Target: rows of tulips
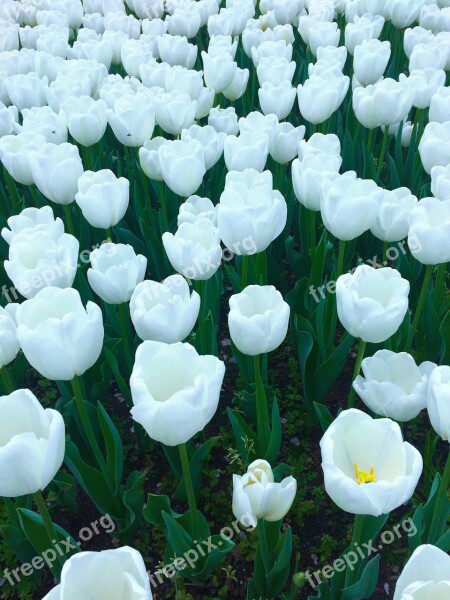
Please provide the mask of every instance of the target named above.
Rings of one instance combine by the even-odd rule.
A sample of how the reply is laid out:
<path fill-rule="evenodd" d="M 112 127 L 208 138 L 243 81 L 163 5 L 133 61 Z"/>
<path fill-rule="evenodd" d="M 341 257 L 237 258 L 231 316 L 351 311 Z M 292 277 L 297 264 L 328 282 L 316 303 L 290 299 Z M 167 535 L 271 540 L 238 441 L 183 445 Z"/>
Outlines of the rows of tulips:
<path fill-rule="evenodd" d="M 194 598 L 209 597 L 205 587 L 219 569 L 233 562 L 233 539 L 224 542 L 218 531 L 233 520 L 255 531 L 254 569 L 241 591 L 246 600 L 305 597 L 330 600 L 371 599 L 379 585 L 380 555 L 362 557 L 354 569 L 336 569 L 313 590 L 304 575 L 309 559 L 298 554 L 287 515 L 296 499 L 297 482 L 283 459 L 283 422 L 302 419 L 299 441 L 322 430 L 320 445 L 325 491 L 340 510 L 355 515 L 351 541 L 343 553 L 377 540 L 391 512 L 401 506 L 417 527 L 393 595 L 395 600 L 450 599 L 449 461 L 450 409 L 450 303 L 447 287 L 450 238 L 450 2 L 446 0 L 259 0 L 71 0 L 3 0 L 0 6 L 0 211 L 1 239 L 0 374 L 0 495 L 4 507 L 1 535 L 18 563 L 27 563 L 60 540 L 73 540 L 73 548 L 50 566 L 55 583 L 45 600 L 146 600 L 160 596 L 147 575 L 146 554 L 133 549 L 133 541 L 143 527 L 166 538 L 167 550 L 158 558 L 167 565 L 207 539 L 212 550 L 200 554 L 194 564 L 179 563 L 174 579 L 194 585 Z M 116 541 L 100 552 L 82 550 L 57 522 L 58 503 L 71 485 L 83 490 L 96 510 L 114 520 Z M 203 505 L 201 473 L 220 437 L 210 435 L 213 417 L 230 430 L 241 471 L 229 481 L 229 514 L 213 525 Z M 292 412 L 272 386 L 274 357 L 284 343 L 298 359 L 297 404 Z M 145 470 L 131 469 L 133 455 L 148 456 L 161 451 L 179 486 L 170 496 L 161 494 Z M 44 408 L 37 381 L 46 378 L 56 392 L 53 406 Z M 234 369 L 234 399 L 223 397 L 225 369 Z M 130 419 L 125 440 L 122 431 L 116 398 L 125 402 Z M 417 439 L 404 440 L 403 423 L 416 420 L 419 426 Z M 229 336 L 233 361 L 221 351 Z M 338 405 L 329 403 L 330 391 L 338 389 Z M 5 597 L 16 597 L 3 578 Z M 173 586 L 169 597 L 185 597 Z"/>

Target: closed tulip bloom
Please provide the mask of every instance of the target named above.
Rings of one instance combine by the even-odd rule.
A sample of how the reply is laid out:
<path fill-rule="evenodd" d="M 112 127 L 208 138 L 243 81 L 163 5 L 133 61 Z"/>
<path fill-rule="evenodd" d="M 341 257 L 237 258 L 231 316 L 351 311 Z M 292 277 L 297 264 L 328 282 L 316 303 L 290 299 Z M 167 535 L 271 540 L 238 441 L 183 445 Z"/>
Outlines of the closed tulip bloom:
<path fill-rule="evenodd" d="M 34 182 L 29 161 L 29 152 L 38 150 L 40 146 L 46 143 L 46 137 L 25 131 L 16 135 L 8 135 L 0 138 L 0 159 L 6 169 L 16 182 L 26 185 L 32 185 Z"/>
<path fill-rule="evenodd" d="M 48 83 L 47 79 L 40 79 L 34 71 L 26 74 L 19 74 L 10 76 L 6 81 L 6 89 L 12 104 L 16 106 L 18 110 L 28 109 L 34 107 L 40 107 L 46 105 L 45 89 Z"/>
<path fill-rule="evenodd" d="M 450 367 L 445 364 L 434 369 L 429 377 L 429 381 L 427 399 L 427 408 L 429 417 L 432 425 L 437 434 L 445 441 L 450 441 L 450 404 L 449 400 L 450 394 Z"/>
<path fill-rule="evenodd" d="M 211 37 L 209 41 L 208 48 L 208 53 L 210 56 L 219 55 L 223 54 L 223 52 L 227 52 L 235 59 L 237 48 L 237 40 L 233 40 L 232 35 L 217 35 Z"/>
<path fill-rule="evenodd" d="M 432 97 L 439 88 L 444 85 L 446 76 L 444 70 L 432 68 L 420 69 L 411 71 L 407 80 L 413 91 L 414 99 L 413 106 L 420 109 L 424 109 L 430 106 Z"/>
<path fill-rule="evenodd" d="M 336 178 L 322 182 L 320 207 L 322 219 L 326 228 L 338 239 L 348 241 L 358 237 L 374 225 L 384 193 L 373 180 L 354 178 L 350 175 L 344 174 Z"/>
<path fill-rule="evenodd" d="M 410 499 L 415 489 L 423 469 L 423 462 L 419 451 L 403 440 L 399 425 L 389 419 L 373 419 L 362 411 L 351 409 L 342 411 L 326 431 L 320 443 L 326 491 L 334 502 L 344 511 L 356 514 L 377 516 L 387 514 Z"/>
<path fill-rule="evenodd" d="M 54 587 L 42 600 L 70 600 L 76 595 L 80 597 L 88 597 L 92 600 L 102 600 L 106 595 L 109 600 L 152 600 L 152 595 L 150 583 L 143 558 L 138 551 L 127 546 L 115 549 L 105 550 L 97 552 L 80 552 L 72 556 L 65 562 L 61 574 L 61 583 Z"/>
<path fill-rule="evenodd" d="M 217 94 L 225 91 L 232 83 L 238 68 L 237 63 L 233 60 L 232 56 L 224 52 L 222 55 L 212 56 L 205 52 L 201 52 L 204 76 L 206 86 L 210 89 L 214 89 Z"/>
<path fill-rule="evenodd" d="M 7 224 L 10 229 L 6 227 L 2 229 L 1 234 L 5 241 L 10 245 L 15 235 L 23 232 L 31 233 L 31 231 L 45 231 L 54 239 L 59 238 L 64 232 L 64 226 L 63 221 L 59 218 L 55 219 L 53 211 L 49 205 L 41 208 L 29 207 L 24 209 L 18 215 L 14 215 L 8 218 Z"/>
<path fill-rule="evenodd" d="M 4 262 L 5 270 L 17 290 L 26 298 L 32 298 L 43 288 L 51 285 L 60 288 L 71 287 L 75 277 L 78 263 L 79 247 L 78 240 L 72 235 L 64 233 L 57 237 L 53 237 L 52 233 L 43 229 L 24 231 L 15 235 L 12 239 L 9 249 L 9 259 Z"/>
<path fill-rule="evenodd" d="M 232 508 L 234 516 L 244 525 L 256 527 L 258 520 L 262 519 L 271 522 L 282 520 L 290 509 L 294 501 L 297 489 L 297 481 L 291 476 L 284 479 L 279 483 L 275 483 L 273 473 L 270 464 L 265 460 L 257 459 L 248 466 L 247 471 L 243 476 L 233 475 L 233 493 Z"/>
<path fill-rule="evenodd" d="M 412 106 L 414 100 L 414 96 L 408 84 L 404 82 L 397 82 L 388 78 L 363 88 L 356 88 L 353 92 L 353 108 L 356 116 L 363 126 L 373 129 L 381 125 L 387 126 L 405 120 Z"/>
<path fill-rule="evenodd" d="M 320 133 L 316 133 L 306 140 L 302 140 L 299 145 L 298 157 L 301 161 L 308 154 L 327 154 L 336 157 L 340 157 L 341 147 L 339 138 L 334 134 L 329 134 L 325 135 Z M 339 167 L 335 170 L 339 170 L 340 164 Z"/>
<path fill-rule="evenodd" d="M 218 230 L 214 224 L 207 218 L 200 218 L 193 223 L 184 222 L 178 228 L 175 234 L 165 232 L 162 237 L 163 244 L 171 264 L 176 271 L 188 279 L 197 280 L 206 280 L 212 277 L 221 265 L 222 252 Z"/>
<path fill-rule="evenodd" d="M 201 26 L 201 16 L 199 10 L 194 10 L 196 4 L 193 8 L 188 7 L 184 9 L 182 8 L 177 9 L 174 14 L 167 17 L 168 29 L 168 33 L 172 35 L 178 35 L 187 37 L 189 39 L 196 36 Z"/>
<path fill-rule="evenodd" d="M 139 150 L 139 154 L 140 166 L 148 178 L 163 182 L 163 177 L 161 172 L 158 152 L 160 147 L 165 144 L 169 145 L 172 141 L 162 137 L 156 137 L 145 142 L 143 146 Z"/>
<path fill-rule="evenodd" d="M 405 422 L 415 418 L 427 405 L 427 391 L 429 378 L 436 366 L 434 363 L 427 361 L 417 366 L 412 356 L 406 352 L 397 353 L 387 350 L 380 350 L 371 357 L 362 360 L 362 369 L 364 376 L 358 375 L 352 386 L 368 408 L 378 415 L 390 418 L 401 422 Z"/>
<path fill-rule="evenodd" d="M 225 109 L 219 107 L 215 107 L 210 110 L 208 118 L 208 125 L 211 125 L 218 132 L 224 132 L 228 135 L 236 135 L 239 131 L 238 118 L 234 107 L 229 107 Z"/>
<path fill-rule="evenodd" d="M 188 94 L 191 99 L 196 99 L 199 95 L 203 87 L 203 80 L 201 71 L 190 70 L 178 65 L 171 67 L 166 65 L 167 68 L 164 79 L 163 86 L 167 92 L 183 92 Z M 155 63 L 155 65 L 163 65 L 163 63 Z"/>
<path fill-rule="evenodd" d="M 321 187 L 325 181 L 334 181 L 340 177 L 339 170 L 343 159 L 338 155 L 307 153 L 302 160 L 296 158 L 292 164 L 292 179 L 295 196 L 301 204 L 310 210 L 319 211 L 321 207 Z M 353 178 L 353 173 L 347 172 L 346 176 Z"/>
<path fill-rule="evenodd" d="M 81 375 L 96 362 L 102 350 L 104 333 L 101 309 L 92 302 L 88 302 L 85 310 L 78 292 L 72 288 L 62 289 L 54 287 L 45 287 L 35 297 L 20 304 L 16 312 L 17 330 L 18 339 L 22 350 L 29 363 L 44 377 L 53 380 L 70 381 L 77 375 Z"/>
<path fill-rule="evenodd" d="M 277 126 L 276 135 L 271 145 L 270 152 L 273 159 L 276 162 L 280 164 L 286 164 L 293 160 L 297 153 L 299 143 L 303 138 L 305 134 L 305 126 L 294 127 L 291 123 L 285 122 L 286 123 L 281 123 Z"/>
<path fill-rule="evenodd" d="M 416 259 L 423 264 L 430 265 L 444 263 L 450 261 L 450 200 L 442 201 L 431 197 L 420 200 L 416 206 L 411 212 L 409 219 L 408 245 L 411 252 Z"/>
<path fill-rule="evenodd" d="M 147 94 L 136 94 L 123 97 L 115 101 L 114 110 L 109 109 L 106 111 L 108 122 L 119 142 L 128 147 L 138 147 L 143 145 L 145 141 L 150 139 L 153 133 L 155 122 L 155 107 Z"/>
<path fill-rule="evenodd" d="M 183 129 L 190 127 L 194 122 L 196 114 L 197 104 L 188 94 L 175 91 L 160 96 L 156 102 L 156 121 L 164 131 L 173 135 L 179 135 Z"/>
<path fill-rule="evenodd" d="M 182 341 L 188 337 L 192 330 L 198 317 L 200 306 L 200 297 L 196 291 L 190 293 L 189 286 L 185 278 L 180 275 L 172 275 L 161 283 L 147 280 L 140 283 L 135 289 L 130 301 L 130 312 L 132 321 L 138 335 L 143 340 L 153 340 L 171 344 Z"/>
<path fill-rule="evenodd" d="M 89 283 L 94 292 L 103 300 L 109 304 L 121 304 L 129 301 L 135 288 L 144 279 L 147 264 L 147 260 L 144 256 L 136 254 L 132 246 L 124 244 L 116 244 L 107 242 L 91 252 L 90 257 L 91 267 L 87 273 Z"/>
<path fill-rule="evenodd" d="M 114 12 L 109 10 L 105 15 L 104 24 L 105 30 L 122 31 L 127 34 L 129 38 L 138 39 L 141 31 L 141 22 L 132 15 L 126 15 L 123 9 L 123 15 L 114 8 Z M 103 2 L 103 8 L 106 8 L 106 2 Z M 123 8 L 124 10 L 124 4 L 120 3 Z"/>
<path fill-rule="evenodd" d="M 261 108 L 264 114 L 274 114 L 281 120 L 288 117 L 294 104 L 296 96 L 296 89 L 292 86 L 290 81 L 285 81 L 276 85 L 268 82 L 263 83 L 258 92 Z"/>
<path fill-rule="evenodd" d="M 430 107 L 429 112 L 429 121 L 434 122 L 443 123 L 450 120 L 450 88 L 446 87 L 440 87 L 433 95 L 431 99 Z"/>
<path fill-rule="evenodd" d="M 367 265 L 359 265 L 352 274 L 341 275 L 336 282 L 337 311 L 340 322 L 351 335 L 370 343 L 380 343 L 388 339 L 398 330 L 408 310 L 408 297 L 410 286 L 408 281 L 402 278 L 398 271 L 388 267 L 376 269 Z"/>
<path fill-rule="evenodd" d="M 286 336 L 289 322 L 290 310 L 289 306 L 283 299 L 281 294 L 272 286 L 249 285 L 241 293 L 233 295 L 229 300 L 230 310 L 228 317 L 228 322 L 231 338 L 240 352 L 247 355 L 254 356 L 272 351 L 280 346 Z"/>
<path fill-rule="evenodd" d="M 168 35 L 167 33 L 157 38 L 158 51 L 161 61 L 173 65 L 180 65 L 190 69 L 194 66 L 197 56 L 198 49 L 196 45 L 189 43 L 186 37 Z"/>
<path fill-rule="evenodd" d="M 449 49 L 447 45 L 439 43 L 435 37 L 430 43 L 420 43 L 414 46 L 409 61 L 409 71 L 429 68 L 440 69 L 446 69 L 449 56 Z"/>
<path fill-rule="evenodd" d="M 431 168 L 431 189 L 433 196 L 441 200 L 450 200 L 450 165 L 445 166 L 447 167 L 438 166 Z"/>
<path fill-rule="evenodd" d="M 236 71 L 232 81 L 228 87 L 223 90 L 223 96 L 229 100 L 234 101 L 243 96 L 247 88 L 249 77 L 249 69 L 239 69 L 239 67 Z"/>
<path fill-rule="evenodd" d="M 90 146 L 97 143 L 103 136 L 106 130 L 107 124 L 107 119 L 106 115 L 107 105 L 103 100 L 95 100 L 88 96 L 83 96 L 76 98 L 71 98 L 63 104 L 62 110 L 66 118 L 68 128 L 71 135 L 78 143 L 84 146 Z"/>
<path fill-rule="evenodd" d="M 18 112 L 16 106 L 10 106 L 6 107 L 1 101 L 0 103 L 0 137 L 14 133 L 16 127 L 18 126 L 17 122 L 18 116 Z M 236 127 L 237 125 L 237 117 L 236 119 Z"/>
<path fill-rule="evenodd" d="M 192 139 L 199 141 L 203 145 L 206 171 L 214 166 L 220 158 L 223 152 L 226 135 L 224 132 L 218 132 L 210 125 L 202 126 L 195 124 L 181 132 L 181 141 L 188 141 Z"/>
<path fill-rule="evenodd" d="M 295 61 L 289 61 L 284 57 L 279 57 L 275 58 L 269 57 L 263 57 L 259 62 L 257 69 L 257 75 L 260 86 L 267 82 L 276 85 L 281 83 L 284 81 L 292 81 L 296 67 Z"/>
<path fill-rule="evenodd" d="M 309 32 L 308 39 L 310 49 L 313 55 L 317 57 L 317 51 L 319 47 L 328 46 L 332 46 L 336 47 L 339 45 L 340 35 L 340 30 L 337 23 L 333 21 L 334 22 L 322 22 L 319 27 L 312 27 Z"/>
<path fill-rule="evenodd" d="M 386 41 L 382 42 L 377 39 L 373 39 L 355 48 L 353 65 L 354 69 L 354 73 L 358 81 L 364 86 L 376 83 L 382 76 L 388 64 L 391 53 L 390 41 Z"/>
<path fill-rule="evenodd" d="M 131 411 L 133 419 L 142 425 L 152 439 L 169 446 L 173 446 L 185 443 L 197 433 L 203 430 L 212 418 L 217 410 L 225 369 L 224 363 L 214 356 L 200 356 L 190 344 L 184 343 L 167 344 L 156 341 L 145 341 L 138 348 L 134 367 L 130 380 L 131 392 L 134 406 Z"/>
<path fill-rule="evenodd" d="M 55 113 L 49 106 L 43 106 L 45 107 L 26 109 L 22 112 L 23 119 L 22 126 L 18 126 L 17 130 L 23 132 L 28 132 L 31 134 L 44 136 L 49 143 L 60 144 L 67 142 L 68 136 L 67 124 L 63 115 Z"/>
<path fill-rule="evenodd" d="M 177 221 L 178 227 L 183 223 L 194 223 L 202 218 L 207 218 L 217 227 L 217 211 L 215 206 L 210 199 L 192 195 L 185 202 L 180 205 Z"/>
<path fill-rule="evenodd" d="M 409 26 L 417 19 L 424 4 L 423 0 L 391 0 L 389 4 L 389 15 L 393 25 L 398 28 L 404 29 Z"/>
<path fill-rule="evenodd" d="M 347 76 L 328 78 L 318 76 L 308 79 L 303 85 L 299 85 L 297 89 L 299 108 L 302 115 L 309 122 L 315 124 L 321 123 L 328 119 L 341 105 L 347 93 L 350 81 Z"/>
<path fill-rule="evenodd" d="M 0 369 L 13 361 L 16 357 L 20 349 L 20 346 L 17 337 L 15 317 L 16 305 L 7 304 L 6 308 L 0 307 Z"/>
<path fill-rule="evenodd" d="M 429 598 L 435 600 L 445 600 L 449 597 L 450 591 L 450 558 L 448 554 L 434 545 L 429 544 L 425 544 L 417 547 L 406 564 L 397 581 L 394 596 L 394 600 L 420 600 Z"/>
<path fill-rule="evenodd" d="M 450 121 L 442 123 L 431 122 L 427 124 L 419 144 L 419 151 L 421 160 L 425 170 L 429 175 L 433 166 L 447 166 L 450 162 Z"/>
<path fill-rule="evenodd" d="M 40 192 L 48 199 L 58 204 L 67 205 L 74 201 L 78 186 L 78 180 L 83 173 L 83 167 L 78 148 L 75 145 L 68 143 L 59 144 L 45 143 L 36 151 L 29 152 L 29 162 L 33 179 Z"/>
<path fill-rule="evenodd" d="M 128 207 L 129 201 L 129 181 L 123 177 L 117 178 L 112 171 L 105 169 L 96 172 L 86 171 L 80 178 L 78 182 L 78 191 L 75 197 L 76 202 L 82 211 L 84 218 L 88 221 L 90 225 L 97 228 L 108 229 L 118 223 L 124 216 Z"/>
<path fill-rule="evenodd" d="M 395 242 L 403 240 L 408 234 L 409 228 L 409 219 L 412 209 L 417 205 L 418 201 L 417 197 L 412 194 L 408 188 L 403 187 L 390 191 L 385 191 L 378 209 L 378 213 L 375 221 L 371 228 L 372 234 L 380 240 L 388 242 Z"/>
<path fill-rule="evenodd" d="M 269 139 L 267 135 L 263 133 L 247 133 L 242 133 L 238 136 L 229 136 L 225 139 L 224 146 L 224 157 L 226 166 L 229 171 L 243 171 L 247 169 L 254 169 L 260 172 L 264 170 L 269 151 Z"/>
<path fill-rule="evenodd" d="M 246 116 L 239 119 L 239 129 L 241 134 L 245 134 L 245 133 L 256 136 L 262 134 L 266 134 L 269 139 L 269 149 L 270 149 L 275 138 L 278 126 L 279 126 L 279 121 L 276 115 L 270 114 L 265 115 L 258 111 L 253 111 Z"/>
<path fill-rule="evenodd" d="M 0 495 L 7 498 L 18 497 L 32 494 L 45 489 L 55 476 L 63 463 L 65 448 L 65 428 L 63 419 L 60 413 L 52 409 L 44 409 L 31 391 L 27 389 L 20 389 L 8 395 L 0 397 L 0 419 L 3 425 L 2 430 L 2 446 L 0 450 Z"/>
<path fill-rule="evenodd" d="M 268 171 L 260 173 L 253 169 L 248 169 L 243 172 L 232 172 L 227 175 L 225 189 L 221 196 L 217 209 L 220 238 L 226 246 L 236 254 L 241 255 L 251 255 L 266 250 L 270 243 L 280 235 L 286 225 L 287 215 L 287 207 L 285 199 L 279 191 L 272 189 L 272 174 Z"/>
<path fill-rule="evenodd" d="M 344 68 L 347 58 L 348 51 L 345 46 L 333 47 L 335 46 L 320 46 L 317 51 L 317 61 L 323 61 L 336 64 L 342 71 Z"/>
<path fill-rule="evenodd" d="M 347 24 L 345 28 L 345 45 L 351 55 L 353 55 L 356 47 L 364 42 L 373 39 L 378 39 L 384 26 L 385 20 L 380 14 L 373 13 L 373 14 L 368 13 L 360 17 L 356 16 L 353 22 L 350 22 L 347 18 Z"/>
<path fill-rule="evenodd" d="M 189 139 L 188 141 L 176 140 L 166 144 L 161 145 L 158 150 L 158 154 L 160 170 L 165 183 L 174 193 L 180 196 L 187 197 L 195 193 L 200 186 L 206 172 L 205 159 L 205 152 L 201 143 L 195 139 Z"/>

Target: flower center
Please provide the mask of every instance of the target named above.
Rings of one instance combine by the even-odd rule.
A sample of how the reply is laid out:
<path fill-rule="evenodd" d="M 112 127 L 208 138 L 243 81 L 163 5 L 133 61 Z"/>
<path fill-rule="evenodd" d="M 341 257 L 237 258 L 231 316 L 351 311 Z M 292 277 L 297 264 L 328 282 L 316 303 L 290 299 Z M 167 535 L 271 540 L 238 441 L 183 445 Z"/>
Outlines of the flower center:
<path fill-rule="evenodd" d="M 371 468 L 369 473 L 368 473 L 361 469 L 360 470 L 355 462 L 354 464 L 354 468 L 355 472 L 356 480 L 359 485 L 368 483 L 372 483 L 376 482 L 375 473 L 374 474 L 374 469 L 373 467 Z"/>

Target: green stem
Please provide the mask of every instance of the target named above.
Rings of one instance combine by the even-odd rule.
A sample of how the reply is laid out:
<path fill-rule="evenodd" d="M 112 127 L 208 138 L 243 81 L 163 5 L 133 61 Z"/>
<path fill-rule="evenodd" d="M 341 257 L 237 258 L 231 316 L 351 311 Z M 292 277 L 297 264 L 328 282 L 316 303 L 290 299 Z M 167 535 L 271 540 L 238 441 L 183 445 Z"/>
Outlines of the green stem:
<path fill-rule="evenodd" d="M 364 515 L 355 515 L 352 538 L 352 547 L 355 547 L 355 544 L 361 542 L 362 530 L 363 529 Z M 352 586 L 357 580 L 359 569 L 357 569 L 357 563 L 353 569 L 347 568 L 345 580 L 345 588 Z"/>
<path fill-rule="evenodd" d="M 425 302 L 427 293 L 431 278 L 433 269 L 433 265 L 427 265 L 426 268 L 421 291 L 413 320 L 408 337 L 404 350 L 405 352 L 409 352 L 419 323 Z"/>
<path fill-rule="evenodd" d="M 436 503 L 428 539 L 428 543 L 435 544 L 440 536 L 444 531 L 449 516 L 448 507 L 448 492 L 450 484 L 450 451 L 447 455 L 447 459 L 440 485 L 438 489 Z"/>
<path fill-rule="evenodd" d="M 265 521 L 261 518 L 257 523 L 257 527 L 259 543 L 259 547 L 264 565 L 265 569 L 265 573 L 268 574 L 270 570 L 270 557 L 265 526 Z"/>
<path fill-rule="evenodd" d="M 385 241 L 383 243 L 383 266 L 388 266 L 388 258 L 387 253 L 389 249 L 389 242 Z"/>
<path fill-rule="evenodd" d="M 41 207 L 41 203 L 36 186 L 34 184 L 28 187 L 34 200 L 35 204 L 36 207 L 39 208 Z"/>
<path fill-rule="evenodd" d="M 369 152 L 372 152 L 372 148 L 374 139 L 374 129 L 370 129 L 369 132 L 367 140 L 367 148 Z"/>
<path fill-rule="evenodd" d="M 261 457 L 265 455 L 270 439 L 270 427 L 267 400 L 261 375 L 259 354 L 253 357 L 254 372 L 256 392 L 257 431 L 259 446 L 260 444 L 260 451 Z"/>
<path fill-rule="evenodd" d="M 107 482 L 109 480 L 106 463 L 103 456 L 94 433 L 91 422 L 84 403 L 80 382 L 78 376 L 75 376 L 72 381 L 72 387 L 75 399 L 75 403 L 84 431 L 93 454 Z"/>
<path fill-rule="evenodd" d="M 188 500 L 190 514 L 192 533 L 193 538 L 197 535 L 197 508 L 194 490 L 186 446 L 184 443 L 178 445 L 179 452 L 181 463 L 184 483 Z"/>
<path fill-rule="evenodd" d="M 58 537 L 52 520 L 45 501 L 42 495 L 41 491 L 37 491 L 37 492 L 33 494 L 33 498 L 37 506 L 38 510 L 43 522 L 45 529 L 51 543 L 54 541 L 58 542 L 59 538 Z M 58 561 L 62 566 L 64 563 L 64 559 L 58 555 Z"/>
<path fill-rule="evenodd" d="M 387 147 L 389 135 L 389 127 L 385 126 L 384 131 L 382 145 L 379 158 L 377 169 L 375 181 L 378 182 L 380 181 L 381 171 L 382 173 L 382 168 Z"/>
<path fill-rule="evenodd" d="M 241 265 L 242 265 L 241 277 L 242 285 L 242 289 L 244 289 L 248 284 L 248 271 L 249 257 L 246 255 L 242 255 L 241 259 L 242 259 Z"/>
<path fill-rule="evenodd" d="M 313 260 L 313 255 L 316 249 L 317 242 L 316 241 L 316 211 L 311 210 L 310 213 L 310 226 L 311 246 L 310 244 L 311 250 L 311 260 Z"/>
<path fill-rule="evenodd" d="M 438 306 L 444 299 L 445 292 L 444 292 L 447 270 L 447 263 L 440 263 L 438 267 L 435 286 L 434 296 Z"/>
<path fill-rule="evenodd" d="M 121 333 L 124 345 L 128 375 L 131 375 L 132 370 L 134 362 L 132 356 L 132 351 L 130 345 L 128 324 L 129 326 L 129 320 L 128 303 L 123 303 L 119 305 L 119 314 Z"/>
<path fill-rule="evenodd" d="M 112 243 L 112 232 L 110 228 L 106 228 L 108 229 L 105 229 L 105 240 L 111 241 Z"/>
<path fill-rule="evenodd" d="M 345 252 L 346 242 L 343 240 L 339 240 L 338 257 L 336 272 L 336 280 L 342 275 L 344 266 L 344 262 Z"/>
<path fill-rule="evenodd" d="M 15 387 L 12 381 L 6 368 L 7 367 L 2 367 L 0 370 L 1 377 L 5 388 L 8 394 L 9 394 L 15 391 Z"/>
<path fill-rule="evenodd" d="M 358 375 L 360 371 L 361 365 L 363 359 L 366 346 L 366 342 L 360 339 L 357 356 L 353 373 L 352 378 L 349 400 L 348 408 L 354 408 L 356 394 L 353 387 L 353 383 L 355 379 Z"/>
<path fill-rule="evenodd" d="M 74 229 L 72 217 L 71 212 L 70 204 L 64 204 L 63 207 L 65 219 L 66 220 L 67 230 L 68 233 L 73 235 L 74 233 Z"/>

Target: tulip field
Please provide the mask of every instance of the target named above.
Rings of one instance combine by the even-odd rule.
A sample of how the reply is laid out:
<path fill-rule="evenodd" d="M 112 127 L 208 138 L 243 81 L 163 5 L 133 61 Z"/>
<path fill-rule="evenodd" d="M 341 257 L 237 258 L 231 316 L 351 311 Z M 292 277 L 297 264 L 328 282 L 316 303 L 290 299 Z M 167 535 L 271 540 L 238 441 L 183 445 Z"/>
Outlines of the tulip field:
<path fill-rule="evenodd" d="M 0 0 L 0 600 L 450 600 L 450 293 L 450 0 Z"/>

